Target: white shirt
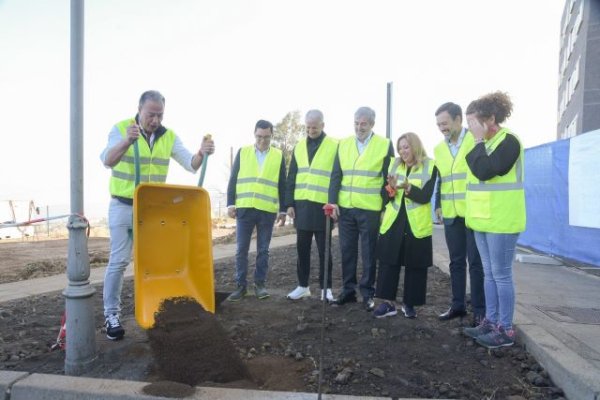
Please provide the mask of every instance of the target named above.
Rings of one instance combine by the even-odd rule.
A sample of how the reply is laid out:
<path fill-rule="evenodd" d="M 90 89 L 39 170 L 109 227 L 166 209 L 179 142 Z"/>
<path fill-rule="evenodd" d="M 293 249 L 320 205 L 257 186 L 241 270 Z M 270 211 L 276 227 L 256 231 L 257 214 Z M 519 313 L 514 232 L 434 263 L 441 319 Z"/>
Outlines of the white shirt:
<path fill-rule="evenodd" d="M 186 149 L 177 135 L 175 135 L 175 139 L 171 153 L 171 157 L 185 169 L 191 172 L 197 172 L 192 166 L 192 162 L 193 154 Z M 106 157 L 108 153 L 112 148 L 123 140 L 120 130 L 114 125 L 109 134 L 107 147 L 102 152 L 100 156 L 102 162 L 105 164 Z M 150 141 L 153 145 L 154 139 L 154 134 L 151 134 Z M 142 138 L 138 140 L 146 140 Z"/>
<path fill-rule="evenodd" d="M 465 128 L 462 128 L 461 132 L 458 137 L 456 144 L 451 143 L 450 139 L 446 139 L 447 142 L 450 150 L 453 157 L 456 157 L 467 131 Z"/>
<path fill-rule="evenodd" d="M 356 136 L 355 138 L 359 154 L 360 156 L 369 143 L 373 135 L 373 132 L 371 132 L 364 141 L 365 142 L 361 142 Z"/>

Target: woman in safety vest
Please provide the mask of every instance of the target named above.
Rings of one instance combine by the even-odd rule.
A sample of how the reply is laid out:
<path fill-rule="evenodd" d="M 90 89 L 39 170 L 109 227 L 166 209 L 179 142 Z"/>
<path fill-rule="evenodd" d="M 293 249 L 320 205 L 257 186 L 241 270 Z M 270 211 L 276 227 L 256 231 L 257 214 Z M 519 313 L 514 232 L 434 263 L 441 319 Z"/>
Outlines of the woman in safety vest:
<path fill-rule="evenodd" d="M 469 105 L 466 113 L 468 125 L 475 139 L 475 146 L 466 156 L 468 167 L 466 197 L 466 225 L 474 231 L 476 243 L 481 256 L 484 272 L 484 286 L 486 306 L 486 317 L 478 327 L 463 329 L 466 335 L 476 339 L 478 343 L 488 348 L 495 348 L 513 345 L 515 336 L 512 323 L 514 311 L 515 295 L 512 274 L 512 265 L 518 237 L 520 232 L 524 231 L 526 223 L 523 182 L 524 174 L 523 167 L 524 163 L 523 148 L 517 136 L 501 125 L 512 113 L 512 103 L 507 94 L 500 92 L 494 92 L 480 98 Z"/>
<path fill-rule="evenodd" d="M 401 266 L 405 265 L 405 272 L 402 310 L 406 318 L 416 318 L 415 306 L 425 304 L 428 267 L 432 266 L 432 228 L 431 199 L 438 172 L 433 160 L 427 157 L 420 139 L 415 133 L 409 132 L 400 136 L 396 145 L 399 156 L 390 163 L 387 189 L 389 198 L 380 227 L 380 234 L 377 246 L 378 258 L 380 262 L 376 288 L 376 297 L 384 300 L 374 311 L 375 318 L 382 318 L 396 315 L 397 311 L 395 303 Z"/>

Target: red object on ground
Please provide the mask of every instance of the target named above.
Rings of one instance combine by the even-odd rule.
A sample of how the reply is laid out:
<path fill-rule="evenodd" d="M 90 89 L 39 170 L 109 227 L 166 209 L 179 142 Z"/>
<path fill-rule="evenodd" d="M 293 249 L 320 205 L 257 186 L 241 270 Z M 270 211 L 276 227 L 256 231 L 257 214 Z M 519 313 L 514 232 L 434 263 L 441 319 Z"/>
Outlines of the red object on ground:
<path fill-rule="evenodd" d="M 50 347 L 50 351 L 59 350 L 65 350 L 66 348 L 66 313 L 63 313 L 63 315 L 61 319 L 61 326 L 55 343 Z"/>

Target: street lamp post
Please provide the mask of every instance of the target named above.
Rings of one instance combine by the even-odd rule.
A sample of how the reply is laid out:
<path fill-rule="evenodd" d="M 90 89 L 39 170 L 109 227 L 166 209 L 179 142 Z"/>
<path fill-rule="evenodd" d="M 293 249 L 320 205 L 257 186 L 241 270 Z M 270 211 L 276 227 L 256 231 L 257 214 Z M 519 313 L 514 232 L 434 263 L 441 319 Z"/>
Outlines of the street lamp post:
<path fill-rule="evenodd" d="M 83 187 L 83 72 L 84 38 L 84 0 L 71 0 L 70 35 L 70 167 L 70 193 L 71 214 L 67 226 L 69 233 L 67 272 L 68 284 L 64 291 L 66 315 L 66 345 L 65 374 L 70 375 L 80 375 L 89 370 L 96 357 L 94 314 L 92 297 L 95 292 L 89 281 L 90 269 L 86 235 L 88 223 L 84 216 Z"/>

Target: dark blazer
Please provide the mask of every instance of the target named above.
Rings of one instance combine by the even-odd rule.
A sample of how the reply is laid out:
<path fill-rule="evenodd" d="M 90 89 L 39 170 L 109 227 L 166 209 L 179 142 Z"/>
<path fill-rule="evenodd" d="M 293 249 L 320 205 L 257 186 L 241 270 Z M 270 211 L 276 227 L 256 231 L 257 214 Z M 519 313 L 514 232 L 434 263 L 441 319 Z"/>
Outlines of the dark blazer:
<path fill-rule="evenodd" d="M 401 264 L 409 268 L 427 268 L 433 265 L 432 254 L 432 237 L 430 236 L 423 238 L 415 238 L 411 231 L 406 212 L 404 201 L 402 205 L 397 217 L 393 224 L 385 234 L 379 236 L 377 246 L 377 255 L 380 262 L 393 265 Z M 429 203 L 433 194 L 435 182 L 438 175 L 438 169 L 434 167 L 431 178 L 422 188 L 412 187 L 409 195 L 405 195 L 410 199 L 421 204 Z M 398 259 L 400 255 L 403 259 Z"/>
<path fill-rule="evenodd" d="M 339 159 L 339 151 L 335 157 L 328 197 L 330 204 L 338 204 L 338 197 L 341 186 L 343 175 Z M 394 151 L 391 140 L 388 152 L 383 162 L 381 173 L 382 177 L 382 182 L 381 195 L 384 200 L 387 196 L 385 189 L 390 160 L 394 155 Z"/>
<path fill-rule="evenodd" d="M 294 195 L 298 166 L 293 153 L 286 182 L 285 199 L 286 207 L 295 207 L 296 218 L 294 220 L 295 227 L 300 230 L 313 231 L 325 231 L 325 224 L 326 220 L 322 204 L 307 200 L 294 200 Z M 323 132 L 318 138 L 314 139 L 307 137 L 306 143 L 309 163 L 311 163 L 326 134 Z"/>
<path fill-rule="evenodd" d="M 227 206 L 235 206 L 236 190 L 237 178 L 240 168 L 240 148 L 236 155 L 229 180 L 227 194 Z M 286 210 L 284 202 L 285 190 L 285 183 L 286 173 L 285 160 L 282 156 L 282 160 L 279 173 L 278 191 L 279 199 L 279 206 L 280 212 L 285 212 Z M 244 212 L 244 208 L 237 209 L 237 215 L 242 216 Z"/>

